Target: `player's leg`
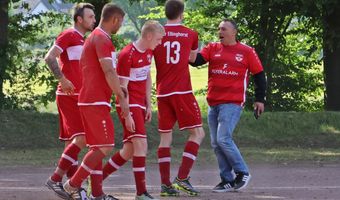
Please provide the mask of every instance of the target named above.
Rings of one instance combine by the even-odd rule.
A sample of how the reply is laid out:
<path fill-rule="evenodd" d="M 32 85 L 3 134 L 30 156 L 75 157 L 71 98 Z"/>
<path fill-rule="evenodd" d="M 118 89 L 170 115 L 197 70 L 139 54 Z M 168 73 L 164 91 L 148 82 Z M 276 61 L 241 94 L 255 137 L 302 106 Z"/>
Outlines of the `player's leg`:
<path fill-rule="evenodd" d="M 213 189 L 213 192 L 224 192 L 233 191 L 234 183 L 234 176 L 232 170 L 232 168 L 229 163 L 227 158 L 220 147 L 218 146 L 217 141 L 218 118 L 218 106 L 213 106 L 208 108 L 208 119 L 207 117 L 208 122 L 211 141 L 211 145 L 213 149 L 217 159 L 220 172 L 220 174 L 221 182 L 216 185 Z"/>
<path fill-rule="evenodd" d="M 182 161 L 176 178 L 174 186 L 178 189 L 184 191 L 190 195 L 195 196 L 199 194 L 197 190 L 193 188 L 189 181 L 189 174 L 192 168 L 197 156 L 200 145 L 205 135 L 204 131 L 202 127 L 202 122 L 200 110 L 197 102 L 195 98 L 192 94 L 188 94 L 184 95 L 180 95 L 175 99 L 176 103 L 176 112 L 180 130 L 188 130 L 190 134 L 187 142 L 185 145 L 182 157 Z"/>
<path fill-rule="evenodd" d="M 235 182 L 235 189 L 237 190 L 242 189 L 246 187 L 251 177 L 247 166 L 238 148 L 233 139 L 233 132 L 239 120 L 242 111 L 242 107 L 238 105 L 234 104 L 218 104 L 219 110 L 218 116 L 219 122 L 217 133 L 217 143 L 226 157 L 228 158 L 229 163 L 232 167 L 236 175 Z"/>
<path fill-rule="evenodd" d="M 170 175 L 171 155 L 172 133 L 172 128 L 176 121 L 176 116 L 174 110 L 173 110 L 169 101 L 169 97 L 162 97 L 157 99 L 158 107 L 158 115 L 160 142 L 157 153 L 158 157 L 159 169 L 161 180 L 161 191 L 160 196 L 178 196 L 179 192 L 175 189 L 174 189 L 170 180 Z"/>
<path fill-rule="evenodd" d="M 108 161 L 105 165 L 103 169 L 103 180 L 105 180 L 108 176 L 116 171 L 122 166 L 129 160 L 132 158 L 133 154 L 133 147 L 131 142 L 125 142 L 122 149 L 114 154 Z"/>
<path fill-rule="evenodd" d="M 133 148 L 134 150 L 132 163 L 135 180 L 136 188 L 136 200 L 148 200 L 155 199 L 148 193 L 146 188 L 145 173 L 146 160 L 147 146 L 147 139 L 145 138 L 137 137 L 133 137 L 131 140 L 133 144 Z"/>
<path fill-rule="evenodd" d="M 89 152 L 85 155 L 81 165 L 76 172 L 71 178 L 71 179 L 64 184 L 64 189 L 70 194 L 73 199 L 78 199 L 84 197 L 86 194 L 84 190 L 81 187 L 82 182 L 94 171 L 98 174 L 102 174 L 102 169 L 99 164 L 102 163 L 102 159 L 112 151 L 114 144 L 114 129 L 112 120 L 109 112 L 110 108 L 103 106 L 84 106 L 80 107 L 80 111 L 83 122 L 86 135 L 86 141 L 90 148 Z M 108 196 L 101 192 L 103 197 Z M 101 188 L 103 183 L 98 183 Z"/>
<path fill-rule="evenodd" d="M 84 131 L 79 111 L 77 104 L 77 100 L 76 96 L 57 96 L 57 103 L 60 121 L 60 134 L 59 138 L 65 142 L 65 148 L 58 163 L 58 165 L 53 174 L 47 181 L 46 184 L 48 188 L 53 190 L 60 197 L 65 199 L 69 198 L 67 194 L 64 190 L 61 183 L 62 179 L 65 174 L 71 175 L 76 171 L 78 163 L 78 155 L 81 149 L 85 147 L 85 140 Z"/>

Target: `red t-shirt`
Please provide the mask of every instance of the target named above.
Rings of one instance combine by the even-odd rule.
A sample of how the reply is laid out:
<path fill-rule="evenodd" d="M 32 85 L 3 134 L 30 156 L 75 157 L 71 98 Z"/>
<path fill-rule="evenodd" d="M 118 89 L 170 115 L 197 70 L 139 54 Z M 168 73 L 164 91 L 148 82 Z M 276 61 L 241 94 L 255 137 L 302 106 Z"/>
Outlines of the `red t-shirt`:
<path fill-rule="evenodd" d="M 154 56 L 156 65 L 157 73 L 156 77 L 157 91 L 157 97 L 168 96 L 175 94 L 182 94 L 191 93 L 192 89 L 188 64 L 189 60 L 190 52 L 198 49 L 198 33 L 180 24 L 168 24 L 164 26 L 166 34 L 162 40 L 162 44 L 158 45 L 154 51 Z"/>
<path fill-rule="evenodd" d="M 61 68 L 61 70 L 65 77 L 72 82 L 75 87 L 75 94 L 73 95 L 78 95 L 82 85 L 82 79 L 81 70 L 79 64 L 80 57 L 82 52 L 84 41 L 84 36 L 78 31 L 74 28 L 69 28 L 60 33 L 56 40 L 54 45 L 62 51 L 59 61 Z M 63 93 L 59 82 L 57 90 L 57 95 L 66 95 L 66 93 Z"/>
<path fill-rule="evenodd" d="M 82 106 L 91 105 L 106 105 L 111 107 L 110 103 L 110 99 L 112 95 L 112 91 L 107 82 L 103 71 L 99 61 L 101 59 L 107 59 L 112 60 L 112 67 L 115 67 L 115 48 L 112 43 L 110 35 L 109 35 L 100 28 L 98 26 L 90 35 L 86 40 L 84 46 L 83 52 L 80 61 L 80 65 L 82 69 L 83 77 L 83 86 L 80 92 L 78 105 Z"/>
<path fill-rule="evenodd" d="M 243 105 L 246 99 L 246 92 L 249 80 L 249 73 L 256 74 L 264 70 L 263 69 L 261 62 L 253 48 L 239 42 L 235 45 L 225 46 L 220 43 L 210 43 L 201 50 L 201 53 L 204 58 L 209 64 L 208 86 L 207 99 L 209 105 L 212 106 L 224 103 L 234 103 L 239 105 Z"/>
<path fill-rule="evenodd" d="M 131 43 L 122 49 L 122 50 L 119 54 L 117 68 L 117 72 L 120 78 L 124 78 L 129 80 L 128 86 L 129 98 L 129 107 L 139 107 L 146 110 L 146 83 L 147 79 L 150 69 L 152 57 L 152 50 L 141 51 L 137 49 L 133 43 Z"/>

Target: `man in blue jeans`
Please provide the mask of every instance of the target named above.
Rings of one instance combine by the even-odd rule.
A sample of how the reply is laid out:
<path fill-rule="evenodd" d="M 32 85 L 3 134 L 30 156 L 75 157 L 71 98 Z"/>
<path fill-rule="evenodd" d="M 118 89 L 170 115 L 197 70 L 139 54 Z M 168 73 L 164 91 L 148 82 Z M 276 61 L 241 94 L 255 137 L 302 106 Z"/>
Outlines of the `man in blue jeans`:
<path fill-rule="evenodd" d="M 255 88 L 255 95 L 254 112 L 256 119 L 264 111 L 264 107 L 266 84 L 266 79 L 261 62 L 253 48 L 241 43 L 236 39 L 237 31 L 237 26 L 235 22 L 226 18 L 220 23 L 218 33 L 220 42 L 216 42 L 210 43 L 201 50 L 192 66 L 198 66 L 209 62 L 209 71 L 207 99 L 209 105 L 208 114 L 208 121 L 211 139 L 211 143 L 217 158 L 220 171 L 221 182 L 212 190 L 215 192 L 225 192 L 235 190 L 240 190 L 246 187 L 251 177 L 249 170 L 240 152 L 233 139 L 232 134 L 239 120 L 246 98 L 246 92 L 250 73 L 254 76 Z"/>

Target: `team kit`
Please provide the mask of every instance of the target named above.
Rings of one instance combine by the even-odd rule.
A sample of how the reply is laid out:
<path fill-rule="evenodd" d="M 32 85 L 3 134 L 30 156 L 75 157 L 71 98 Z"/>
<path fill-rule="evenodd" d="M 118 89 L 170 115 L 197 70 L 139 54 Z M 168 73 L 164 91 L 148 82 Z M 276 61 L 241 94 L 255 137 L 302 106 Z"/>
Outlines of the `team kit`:
<path fill-rule="evenodd" d="M 184 2 L 180 0 L 167 0 L 164 5 L 167 22 L 163 25 L 154 20 L 146 21 L 141 29 L 140 36 L 117 53 L 110 35 L 117 33 L 123 23 L 125 11 L 115 4 L 109 3 L 102 8 L 99 24 L 95 28 L 94 6 L 88 3 L 79 3 L 73 6 L 73 26 L 61 32 L 46 55 L 45 60 L 52 73 L 59 82 L 56 93 L 56 101 L 59 115 L 60 127 L 59 139 L 66 143 L 56 168 L 46 182 L 46 186 L 61 199 L 86 200 L 114 200 L 118 198 L 103 192 L 103 182 L 127 162 L 131 160 L 136 189 L 135 200 L 157 199 L 148 192 L 146 185 L 147 130 L 145 124 L 152 120 L 152 102 L 151 98 L 152 84 L 150 68 L 153 60 L 156 68 L 156 86 L 158 129 L 160 141 L 157 151 L 158 162 L 160 198 L 178 197 L 182 195 L 199 196 L 201 192 L 191 184 L 189 175 L 197 157 L 200 146 L 205 136 L 200 109 L 192 90 L 189 66 L 196 67 L 208 63 L 208 87 L 207 92 L 209 133 L 212 147 L 219 165 L 220 182 L 210 191 L 220 193 L 242 190 L 246 188 L 251 177 L 248 167 L 232 137 L 233 132 L 239 120 L 246 98 L 246 92 L 250 75 L 254 76 L 255 88 L 254 112 L 257 117 L 264 111 L 266 80 L 261 62 L 253 48 L 236 40 L 237 24 L 232 19 L 222 19 L 218 29 L 219 41 L 210 42 L 199 51 L 199 36 L 197 32 L 183 25 Z M 182 158 L 176 176 L 172 179 L 170 174 L 172 135 L 176 121 L 180 130 L 186 132 L 183 136 L 188 138 L 183 148 Z M 114 124 L 110 114 L 112 105 L 115 104 L 115 109 L 123 128 L 123 148 L 112 154 L 115 142 Z M 82 149 L 87 150 L 82 160 L 78 162 L 78 156 Z M 86 191 L 81 185 L 87 180 L 91 180 Z M 116 102 L 110 102 L 114 94 Z M 103 163 L 104 157 L 109 157 L 107 162 Z"/>

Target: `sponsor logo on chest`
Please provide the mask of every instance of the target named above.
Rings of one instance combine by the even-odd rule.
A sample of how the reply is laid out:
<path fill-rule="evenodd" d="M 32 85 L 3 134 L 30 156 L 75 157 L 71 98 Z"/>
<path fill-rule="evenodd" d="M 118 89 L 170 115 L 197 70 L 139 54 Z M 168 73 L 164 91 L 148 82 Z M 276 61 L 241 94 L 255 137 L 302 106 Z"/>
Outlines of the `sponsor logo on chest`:
<path fill-rule="evenodd" d="M 236 54 L 235 57 L 236 61 L 241 62 L 242 61 L 244 57 L 243 54 Z"/>

